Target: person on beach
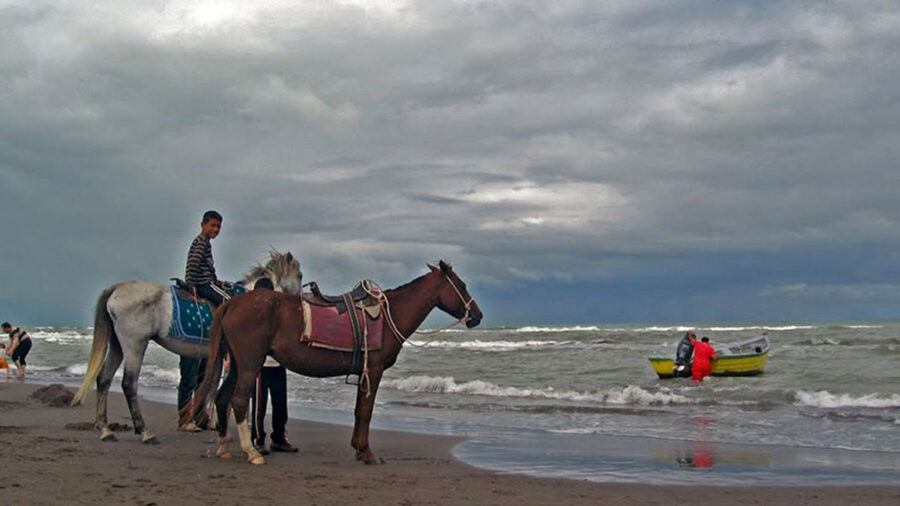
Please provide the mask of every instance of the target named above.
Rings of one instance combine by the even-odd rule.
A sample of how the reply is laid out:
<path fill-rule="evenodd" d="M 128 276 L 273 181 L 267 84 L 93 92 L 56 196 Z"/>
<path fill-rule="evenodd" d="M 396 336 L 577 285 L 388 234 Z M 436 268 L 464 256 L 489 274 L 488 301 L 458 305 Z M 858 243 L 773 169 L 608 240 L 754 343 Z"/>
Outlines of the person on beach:
<path fill-rule="evenodd" d="M 694 351 L 692 365 L 692 377 L 693 381 L 700 382 L 706 377 L 711 375 L 711 365 L 710 361 L 718 359 L 718 356 L 715 350 L 709 343 L 709 338 L 705 336 L 698 342 L 694 341 Z"/>
<path fill-rule="evenodd" d="M 268 398 L 271 394 L 273 412 L 272 417 L 271 451 L 294 453 L 299 450 L 287 440 L 286 426 L 287 420 L 286 369 L 271 356 L 267 356 L 258 376 L 254 395 L 255 399 L 251 404 L 251 436 L 254 444 L 261 454 L 265 455 L 269 454 L 269 450 L 265 446 L 266 433 L 264 427 Z M 268 278 L 263 277 L 256 281 L 253 290 L 266 289 L 273 290 L 274 286 Z"/>
<path fill-rule="evenodd" d="M 185 272 L 185 282 L 192 287 L 196 294 L 208 300 L 214 309 L 229 297 L 222 289 L 222 282 L 217 279 L 210 241 L 216 238 L 220 233 L 223 219 L 222 215 L 216 211 L 210 210 L 203 214 L 201 225 L 201 232 L 193 240 L 188 253 Z M 202 380 L 202 375 L 206 367 L 206 358 L 180 357 L 179 363 L 180 375 L 177 405 L 179 411 L 188 404 L 197 386 Z M 179 430 L 197 432 L 203 430 L 192 422 L 179 426 Z"/>
<path fill-rule="evenodd" d="M 686 377 L 691 375 L 691 359 L 696 339 L 696 335 L 693 330 L 689 330 L 678 344 L 676 348 L 674 374 L 677 376 Z"/>
<path fill-rule="evenodd" d="M 9 335 L 10 341 L 6 348 L 6 355 L 9 356 L 17 368 L 16 377 L 24 380 L 26 373 L 26 358 L 32 347 L 32 340 L 25 331 L 18 327 L 14 328 L 9 322 L 3 322 L 0 328 Z"/>
<path fill-rule="evenodd" d="M 0 369 L 5 369 L 7 378 L 11 375 L 11 371 L 9 367 L 7 359 L 4 357 L 0 357 Z M 6 346 L 5 343 L 0 343 L 0 349 L 6 350 Z"/>

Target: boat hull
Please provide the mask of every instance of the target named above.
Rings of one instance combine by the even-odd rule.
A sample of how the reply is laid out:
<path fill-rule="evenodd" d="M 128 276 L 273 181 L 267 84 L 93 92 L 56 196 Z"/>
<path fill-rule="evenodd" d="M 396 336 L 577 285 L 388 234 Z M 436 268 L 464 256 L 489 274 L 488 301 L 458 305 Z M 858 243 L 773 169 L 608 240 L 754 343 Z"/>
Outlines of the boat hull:
<path fill-rule="evenodd" d="M 716 360 L 711 361 L 711 372 L 712 376 L 751 376 L 758 375 L 763 373 L 767 362 L 768 354 L 768 350 L 758 354 L 735 356 L 724 356 Z M 650 362 L 660 379 L 666 379 L 675 377 L 673 373 L 674 367 L 674 360 L 670 358 L 649 358 Z"/>

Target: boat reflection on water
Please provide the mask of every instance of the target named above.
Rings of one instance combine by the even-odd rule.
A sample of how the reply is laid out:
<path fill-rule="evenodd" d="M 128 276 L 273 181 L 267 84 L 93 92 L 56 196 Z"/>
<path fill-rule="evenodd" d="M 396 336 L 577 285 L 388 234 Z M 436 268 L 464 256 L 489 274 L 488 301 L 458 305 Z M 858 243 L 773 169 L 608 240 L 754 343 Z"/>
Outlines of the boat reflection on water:
<path fill-rule="evenodd" d="M 710 468 L 714 466 L 715 461 L 712 449 L 707 443 L 699 441 L 694 441 L 691 454 L 677 457 L 675 459 L 678 463 L 688 467 L 699 468 Z"/>
<path fill-rule="evenodd" d="M 754 452 L 754 448 L 745 445 L 733 446 L 711 443 L 711 433 L 708 427 L 716 422 L 709 416 L 696 416 L 691 418 L 692 431 L 688 440 L 677 442 L 662 442 L 655 448 L 654 455 L 656 461 L 661 461 L 675 462 L 684 467 L 696 469 L 710 469 L 716 465 L 735 466 L 757 466 L 767 468 L 771 466 L 771 455 L 761 449 Z"/>

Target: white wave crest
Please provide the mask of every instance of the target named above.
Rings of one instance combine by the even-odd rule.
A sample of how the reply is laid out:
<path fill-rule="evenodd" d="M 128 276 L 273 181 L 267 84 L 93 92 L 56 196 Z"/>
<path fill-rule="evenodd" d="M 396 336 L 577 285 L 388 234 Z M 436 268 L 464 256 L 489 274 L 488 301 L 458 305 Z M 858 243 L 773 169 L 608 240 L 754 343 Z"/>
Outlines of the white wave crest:
<path fill-rule="evenodd" d="M 617 405 L 652 405 L 693 404 L 697 402 L 682 395 L 665 392 L 650 392 L 638 386 L 615 387 L 594 392 L 557 391 L 550 387 L 539 389 L 500 386 L 489 382 L 479 380 L 457 383 L 453 377 L 412 376 L 404 379 L 383 381 L 383 385 L 402 391 L 432 393 L 445 393 L 499 397 L 550 399 L 589 402 Z"/>
<path fill-rule="evenodd" d="M 599 331 L 602 329 L 596 326 L 583 326 L 561 327 L 548 327 L 526 326 L 512 330 L 515 332 L 520 333 L 556 332 L 576 332 Z M 612 330 L 611 328 L 606 330 Z"/>
<path fill-rule="evenodd" d="M 900 408 L 900 395 L 895 394 L 888 397 L 885 397 L 879 394 L 869 394 L 855 397 L 849 394 L 833 394 L 827 391 L 801 391 L 795 392 L 796 404 L 803 406 L 822 408 L 838 408 L 849 407 L 872 408 Z"/>
<path fill-rule="evenodd" d="M 87 370 L 87 363 L 76 364 L 70 365 L 65 368 L 65 372 L 72 375 L 79 376 L 84 376 Z"/>
<path fill-rule="evenodd" d="M 515 341 L 500 340 L 498 341 L 487 341 L 475 340 L 458 342 L 450 341 L 433 341 L 429 342 L 425 341 L 419 342 L 413 341 L 414 344 L 425 344 L 429 347 L 433 347 L 455 349 L 469 349 L 489 351 L 507 351 L 532 348 L 537 348 L 578 345 L 576 341 L 556 341 L 552 340 L 546 341 L 537 340 Z"/>
<path fill-rule="evenodd" d="M 92 334 L 88 334 L 74 330 L 58 331 L 52 331 L 36 330 L 28 333 L 29 335 L 37 340 L 42 340 L 46 342 L 59 344 L 82 343 L 88 341 L 93 338 Z"/>
<path fill-rule="evenodd" d="M 165 386 L 176 385 L 179 383 L 180 375 L 179 368 L 174 368 L 168 369 L 152 365 L 146 365 L 142 368 L 140 378 L 142 383 L 155 386 Z"/>
<path fill-rule="evenodd" d="M 690 330 L 714 332 L 730 332 L 753 331 L 778 331 L 801 330 L 809 330 L 817 328 L 816 326 L 802 325 L 772 326 L 757 325 L 755 326 L 653 326 L 630 329 L 618 329 L 621 330 L 629 330 L 637 332 L 686 332 Z"/>

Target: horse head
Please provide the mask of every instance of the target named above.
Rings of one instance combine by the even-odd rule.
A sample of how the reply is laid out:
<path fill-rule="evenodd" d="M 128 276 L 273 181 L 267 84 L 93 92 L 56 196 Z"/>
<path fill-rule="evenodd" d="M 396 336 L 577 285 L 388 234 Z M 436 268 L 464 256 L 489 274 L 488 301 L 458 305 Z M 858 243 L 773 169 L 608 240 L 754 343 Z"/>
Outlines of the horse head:
<path fill-rule="evenodd" d="M 427 264 L 433 275 L 441 275 L 442 281 L 438 295 L 438 308 L 465 323 L 468 328 L 472 328 L 480 324 L 483 314 L 472 296 L 468 293 L 466 284 L 454 271 L 451 265 L 442 260 L 437 267 Z"/>
<path fill-rule="evenodd" d="M 245 284 L 261 277 L 267 277 L 272 281 L 275 286 L 276 291 L 280 291 L 291 294 L 299 294 L 301 291 L 303 275 L 299 261 L 289 252 L 283 254 L 274 248 L 269 251 L 269 259 L 265 265 L 258 265 L 252 269 L 245 278 Z"/>

